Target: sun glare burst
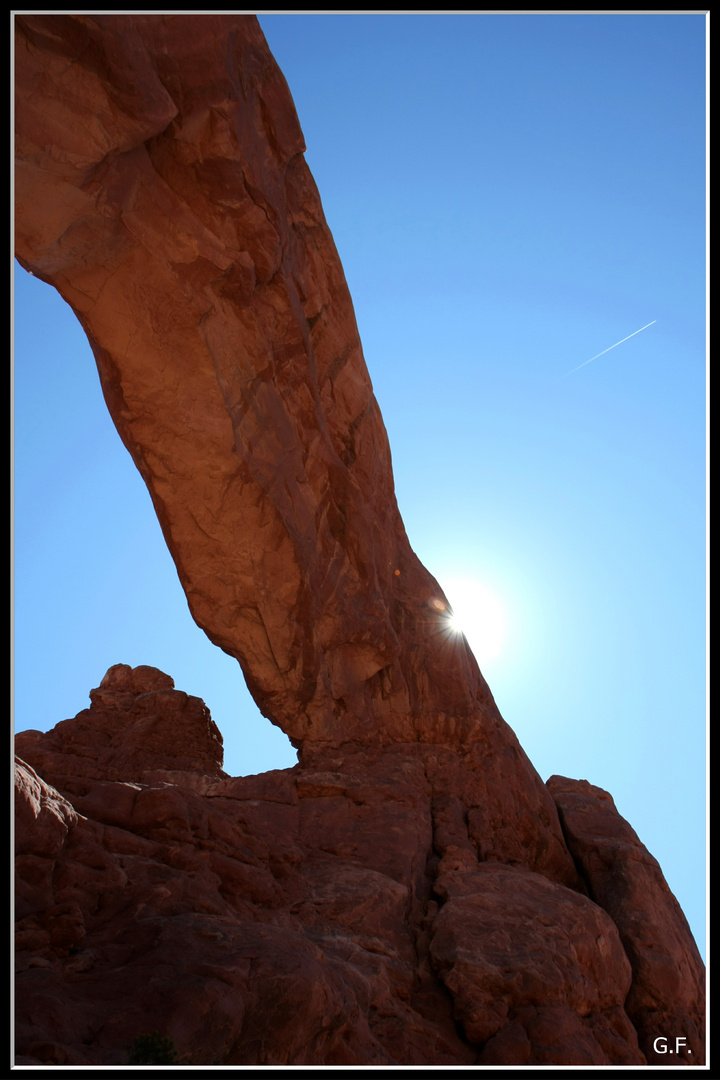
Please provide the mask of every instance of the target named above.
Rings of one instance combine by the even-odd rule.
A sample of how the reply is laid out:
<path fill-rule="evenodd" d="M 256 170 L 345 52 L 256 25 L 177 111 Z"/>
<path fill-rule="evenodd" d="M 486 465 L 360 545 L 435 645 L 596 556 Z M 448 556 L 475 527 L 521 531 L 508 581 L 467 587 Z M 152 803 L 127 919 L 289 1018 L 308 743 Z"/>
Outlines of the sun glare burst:
<path fill-rule="evenodd" d="M 502 604 L 496 595 L 485 585 L 472 579 L 451 579 L 442 583 L 453 611 L 448 622 L 453 633 L 464 634 L 480 665 L 497 659 L 501 655 L 507 638 L 507 617 Z"/>

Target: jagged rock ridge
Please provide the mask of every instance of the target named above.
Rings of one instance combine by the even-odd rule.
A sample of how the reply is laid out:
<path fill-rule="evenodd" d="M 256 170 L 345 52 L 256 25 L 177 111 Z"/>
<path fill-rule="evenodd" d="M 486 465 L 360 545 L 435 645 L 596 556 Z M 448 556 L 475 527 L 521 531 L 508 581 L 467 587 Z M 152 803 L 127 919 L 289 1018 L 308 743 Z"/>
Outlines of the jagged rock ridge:
<path fill-rule="evenodd" d="M 219 736 L 204 707 L 153 669 L 113 668 L 91 696 L 91 709 L 45 735 L 22 733 L 18 787 L 19 1049 L 27 1060 L 87 1064 L 117 1060 L 118 1047 L 151 1017 L 197 1063 L 639 1063 L 652 1059 L 655 1034 L 687 1033 L 690 1063 L 702 1059 L 702 966 L 684 920 L 658 869 L 603 793 L 578 780 L 543 783 L 503 720 L 465 642 L 444 632 L 446 598 L 410 548 L 396 505 L 387 439 L 369 379 L 342 270 L 303 154 L 304 144 L 288 90 L 252 15 L 16 15 L 16 243 L 19 261 L 65 296 L 88 333 L 112 419 L 147 484 L 194 617 L 214 642 L 238 659 L 262 712 L 286 731 L 300 751 L 297 769 L 234 781 L 222 774 Z"/>

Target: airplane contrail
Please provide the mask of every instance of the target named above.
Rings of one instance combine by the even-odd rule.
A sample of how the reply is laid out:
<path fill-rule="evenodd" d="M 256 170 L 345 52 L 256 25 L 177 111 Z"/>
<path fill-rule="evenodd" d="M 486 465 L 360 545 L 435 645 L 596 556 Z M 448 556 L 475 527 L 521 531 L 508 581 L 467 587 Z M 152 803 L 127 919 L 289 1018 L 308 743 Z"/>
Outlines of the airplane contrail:
<path fill-rule="evenodd" d="M 658 320 L 653 320 L 652 322 L 629 335 L 618 342 L 597 354 L 593 357 L 567 372 L 563 377 L 573 373 L 591 362 L 629 339 L 655 323 Z"/>

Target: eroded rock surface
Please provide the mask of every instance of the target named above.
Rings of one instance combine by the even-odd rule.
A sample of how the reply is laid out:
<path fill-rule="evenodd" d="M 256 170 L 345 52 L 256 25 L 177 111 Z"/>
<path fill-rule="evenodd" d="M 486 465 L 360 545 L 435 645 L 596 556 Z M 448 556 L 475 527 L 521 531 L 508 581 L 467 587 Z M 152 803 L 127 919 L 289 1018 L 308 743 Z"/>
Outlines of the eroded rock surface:
<path fill-rule="evenodd" d="M 153 667 L 118 664 L 108 670 L 99 687 L 90 691 L 91 708 L 83 711 L 71 721 L 61 722 L 49 734 L 27 729 L 17 736 L 16 751 L 32 761 L 44 778 L 73 795 L 82 794 L 88 780 L 139 782 L 183 780 L 187 785 L 196 775 L 224 778 L 222 737 L 204 703 L 200 699 L 175 690 L 173 679 Z"/>
<path fill-rule="evenodd" d="M 465 641 L 447 632 L 445 597 L 410 548 L 396 505 L 387 439 L 363 358 L 350 297 L 312 178 L 289 92 L 252 15 L 16 15 L 16 245 L 21 264 L 60 290 L 89 335 L 110 413 L 150 492 L 194 617 L 214 642 L 238 659 L 262 712 L 289 734 L 300 753 L 296 769 L 237 779 L 222 772 L 222 741 L 204 705 L 155 669 L 114 666 L 91 694 L 91 707 L 47 734 L 26 731 L 17 737 L 17 1051 L 26 1063 L 111 1064 L 135 1035 L 158 1029 L 197 1064 L 643 1064 L 660 1022 L 686 1023 L 692 1063 L 702 1059 L 699 968 L 658 868 L 612 818 L 611 838 L 578 813 L 577 789 L 544 785 L 499 713 Z"/>
<path fill-rule="evenodd" d="M 633 969 L 633 983 L 625 1006 L 637 1029 L 641 1046 L 650 1064 L 665 1064 L 668 1053 L 654 1050 L 655 1038 L 667 1035 L 676 1055 L 692 1065 L 697 1043 L 704 1028 L 705 969 L 682 910 L 667 885 L 659 865 L 642 844 L 630 825 L 619 814 L 609 793 L 586 782 L 553 775 L 547 783 L 558 807 L 567 844 L 594 900 L 609 913 L 617 927 Z M 688 1046 L 674 1043 L 675 1031 L 688 1038 Z"/>
<path fill-rule="evenodd" d="M 613 830 L 601 827 L 602 841 L 587 844 L 579 876 L 560 832 L 546 845 L 547 828 L 532 811 L 511 853 L 503 859 L 491 838 L 501 830 L 488 805 L 486 758 L 420 742 L 376 748 L 350 743 L 332 749 L 310 744 L 296 768 L 236 779 L 223 773 L 221 743 L 203 702 L 172 688 L 172 680 L 154 669 L 116 665 L 91 694 L 91 707 L 47 733 L 25 732 L 16 736 L 17 926 L 16 1048 L 19 1062 L 91 1065 L 125 1061 L 125 1049 L 137 1035 L 156 1030 L 173 1039 L 182 1056 L 198 1064 L 644 1064 L 648 1057 L 638 1043 L 664 1033 L 669 1019 L 678 1024 L 699 1064 L 702 1059 L 702 983 L 687 977 L 694 944 L 677 940 L 677 906 L 650 857 L 612 807 Z M 648 951 L 648 927 L 662 948 L 666 978 L 654 981 L 637 957 Z M 608 796 L 584 783 L 555 780 L 552 791 L 567 805 L 578 791 L 601 801 Z M 589 871 L 594 851 L 603 867 L 602 880 Z M 647 869 L 652 866 L 654 894 L 647 900 Z M 156 738 L 160 731 L 168 737 L 164 753 Z M 656 1016 L 644 1006 L 651 993 Z"/>
<path fill-rule="evenodd" d="M 471 738 L 479 722 L 498 711 L 465 643 L 442 633 L 447 603 L 437 583 L 412 552 L 396 505 L 388 441 L 364 360 L 350 296 L 317 191 L 303 156 L 304 142 L 288 89 L 253 16 L 141 15 L 20 15 L 16 17 L 16 253 L 24 266 L 55 287 L 74 309 L 93 347 L 108 409 L 149 490 L 194 617 L 214 642 L 238 659 L 260 708 L 295 740 L 372 739 L 380 742 Z"/>

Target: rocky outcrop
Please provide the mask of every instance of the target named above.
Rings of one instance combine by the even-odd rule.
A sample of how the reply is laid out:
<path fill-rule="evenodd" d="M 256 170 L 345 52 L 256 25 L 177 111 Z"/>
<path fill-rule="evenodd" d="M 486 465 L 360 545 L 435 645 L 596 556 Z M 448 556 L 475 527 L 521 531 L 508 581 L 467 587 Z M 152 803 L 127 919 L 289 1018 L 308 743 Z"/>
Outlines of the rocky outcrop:
<path fill-rule="evenodd" d="M 687 1036 L 687 1052 L 702 1062 L 701 965 L 689 935 L 678 937 L 677 906 L 645 851 L 603 794 L 594 788 L 595 812 L 589 825 L 603 838 L 577 855 L 580 877 L 560 837 L 545 850 L 537 840 L 544 833 L 531 812 L 514 858 L 502 861 L 479 821 L 495 812 L 485 801 L 484 758 L 418 742 L 378 749 L 350 743 L 331 750 L 312 743 L 296 768 L 239 779 L 224 775 L 218 735 L 203 703 L 176 690 L 160 671 L 116 665 L 91 694 L 91 707 L 47 733 L 23 732 L 16 737 L 17 930 L 16 1047 L 19 1063 L 92 1065 L 122 1062 L 134 1037 L 156 1030 L 173 1039 L 182 1057 L 197 1064 L 643 1064 L 649 1055 L 638 1043 L 670 1032 Z M 676 981 L 649 979 L 637 957 L 648 952 L 648 924 Z M 572 801 L 573 781 L 557 786 L 562 805 Z M 604 883 L 587 868 L 594 859 L 604 866 Z M 612 907 L 621 890 L 636 900 Z M 648 866 L 653 868 L 654 894 L 648 896 Z M 653 992 L 656 1016 L 645 1006 Z"/>
<path fill-rule="evenodd" d="M 91 708 L 49 732 L 18 735 L 18 934 L 17 1049 L 25 1063 L 112 1064 L 132 1037 L 156 1028 L 197 1064 L 635 1064 L 646 1061 L 655 1036 L 687 1035 L 688 1061 L 701 1061 L 701 965 L 662 881 L 601 799 L 590 817 L 576 801 L 583 788 L 544 785 L 503 719 L 465 641 L 450 631 L 446 598 L 410 548 L 395 501 L 389 448 L 365 364 L 344 276 L 303 154 L 304 144 L 288 90 L 252 15 L 16 15 L 16 248 L 22 265 L 60 290 L 89 335 L 110 413 L 150 492 L 194 617 L 213 642 L 238 659 L 260 709 L 291 737 L 300 754 L 296 769 L 233 780 L 222 772 L 222 741 L 202 702 L 183 693 L 161 671 L 117 665 L 91 694 Z"/>
<path fill-rule="evenodd" d="M 98 687 L 90 692 L 91 706 L 72 720 L 61 722 L 49 734 L 27 729 L 18 735 L 18 747 L 44 778 L 51 778 L 52 784 L 72 795 L 82 794 L 89 781 L 152 782 L 182 780 L 187 786 L 195 776 L 226 777 L 221 767 L 223 759 L 222 738 L 205 705 L 200 699 L 175 690 L 173 679 L 153 667 L 118 664 L 108 671 Z"/>
<path fill-rule="evenodd" d="M 657 1035 L 668 1036 L 675 1056 L 692 1065 L 704 1030 L 704 969 L 684 914 L 667 885 L 657 861 L 647 851 L 629 824 L 619 815 L 610 794 L 586 782 L 554 776 L 547 781 L 559 810 L 566 842 L 593 899 L 607 911 L 615 923 L 632 966 L 633 982 L 625 1006 L 637 1029 L 640 1044 L 650 1064 L 664 1064 L 667 1060 L 667 1048 L 655 1049 Z M 688 1041 L 675 1044 L 675 1037 Z"/>

